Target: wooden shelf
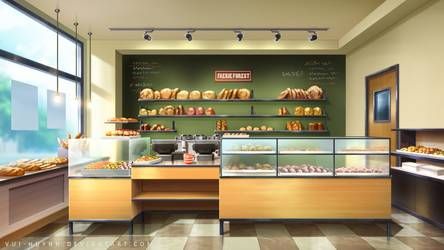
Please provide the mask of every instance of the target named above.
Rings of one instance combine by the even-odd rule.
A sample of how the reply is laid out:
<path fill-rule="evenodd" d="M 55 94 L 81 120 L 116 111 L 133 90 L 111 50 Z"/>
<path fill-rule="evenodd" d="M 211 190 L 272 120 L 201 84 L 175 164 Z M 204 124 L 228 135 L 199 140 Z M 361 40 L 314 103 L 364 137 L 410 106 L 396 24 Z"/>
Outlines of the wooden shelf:
<path fill-rule="evenodd" d="M 223 102 L 255 102 L 324 102 L 328 100 L 326 99 L 196 99 L 198 100 L 192 99 L 186 99 L 182 100 L 174 99 L 138 99 L 139 102 Z"/>
<path fill-rule="evenodd" d="M 143 192 L 134 196 L 133 200 L 139 201 L 160 200 L 182 200 L 186 201 L 191 200 L 218 200 L 219 196 L 218 192 L 193 191 L 159 191 L 155 192 L 151 191 L 152 192 Z"/>
<path fill-rule="evenodd" d="M 176 130 L 139 130 L 139 133 L 143 134 L 144 133 L 175 133 L 178 131 Z"/>
<path fill-rule="evenodd" d="M 142 119 L 147 118 L 292 118 L 313 119 L 323 119 L 327 117 L 326 115 L 316 116 L 307 116 L 285 115 L 286 116 L 278 115 L 259 115 L 253 114 L 251 115 L 158 115 L 138 116 L 138 117 Z"/>
<path fill-rule="evenodd" d="M 304 134 L 311 134 L 326 133 L 330 132 L 327 130 L 312 130 L 314 131 L 308 130 L 297 131 L 281 130 L 263 131 L 249 131 L 233 130 L 229 130 L 217 131 L 216 129 L 215 133 L 239 133 L 256 134 L 264 133 L 262 134 L 273 133 L 285 133 Z"/>

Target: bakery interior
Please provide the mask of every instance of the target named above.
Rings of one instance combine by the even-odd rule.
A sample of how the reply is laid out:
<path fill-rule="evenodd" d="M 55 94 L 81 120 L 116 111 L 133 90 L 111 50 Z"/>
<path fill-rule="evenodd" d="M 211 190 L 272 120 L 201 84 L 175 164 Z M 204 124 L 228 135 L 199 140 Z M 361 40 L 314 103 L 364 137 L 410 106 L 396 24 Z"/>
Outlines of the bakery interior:
<path fill-rule="evenodd" d="M 443 111 L 444 75 L 438 72 L 444 67 L 444 34 L 440 31 L 444 22 L 444 0 L 374 0 L 258 1 L 253 5 L 248 1 L 135 1 L 0 0 L 0 247 L 6 249 L 397 249 L 444 249 L 444 115 Z"/>

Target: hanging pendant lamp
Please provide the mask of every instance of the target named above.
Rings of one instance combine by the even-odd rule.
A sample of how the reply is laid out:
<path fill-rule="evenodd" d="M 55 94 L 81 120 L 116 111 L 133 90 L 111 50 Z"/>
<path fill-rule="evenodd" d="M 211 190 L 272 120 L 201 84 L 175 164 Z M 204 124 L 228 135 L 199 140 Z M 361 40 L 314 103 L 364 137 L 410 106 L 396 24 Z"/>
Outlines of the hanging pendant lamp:
<path fill-rule="evenodd" d="M 92 76 L 91 65 L 92 64 L 91 55 L 92 45 L 91 40 L 92 32 L 88 32 L 89 40 L 89 106 L 88 104 L 89 108 L 91 106 L 92 98 L 92 79 L 91 74 Z"/>
<path fill-rule="evenodd" d="M 59 94 L 59 15 L 60 9 L 57 8 L 55 9 L 57 26 L 56 33 L 56 50 L 57 48 L 56 55 L 56 91 L 57 97 Z"/>
<path fill-rule="evenodd" d="M 75 23 L 74 21 L 75 31 L 75 80 L 75 100 L 78 100 L 78 83 L 77 79 L 78 73 L 78 24 L 80 24 L 76 21 Z"/>

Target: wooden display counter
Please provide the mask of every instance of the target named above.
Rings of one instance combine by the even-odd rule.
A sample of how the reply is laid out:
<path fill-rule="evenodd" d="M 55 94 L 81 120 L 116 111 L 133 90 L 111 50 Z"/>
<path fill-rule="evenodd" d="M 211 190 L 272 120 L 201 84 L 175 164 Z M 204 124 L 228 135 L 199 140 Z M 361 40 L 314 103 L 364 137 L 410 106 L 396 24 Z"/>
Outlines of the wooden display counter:
<path fill-rule="evenodd" d="M 362 220 L 391 221 L 391 178 L 317 178 L 313 178 L 221 178 L 219 189 L 220 193 L 219 214 L 221 222 L 221 235 L 223 231 L 223 221 L 240 220 L 274 219 L 287 220 Z"/>
<path fill-rule="evenodd" d="M 39 221 L 49 217 L 65 209 L 68 205 L 67 198 L 68 191 L 67 186 L 67 165 L 40 171 L 32 172 L 23 176 L 6 178 L 0 179 L 0 238 L 4 237 L 34 224 Z"/>

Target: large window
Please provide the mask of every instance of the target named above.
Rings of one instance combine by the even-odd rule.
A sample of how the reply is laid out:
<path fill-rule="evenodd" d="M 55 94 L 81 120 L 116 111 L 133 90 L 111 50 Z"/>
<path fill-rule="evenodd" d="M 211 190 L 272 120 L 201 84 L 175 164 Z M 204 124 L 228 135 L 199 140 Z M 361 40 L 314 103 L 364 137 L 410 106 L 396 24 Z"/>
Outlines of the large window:
<path fill-rule="evenodd" d="M 56 29 L 9 1 L 0 0 L 0 165 L 22 158 L 37 158 L 53 156 L 57 155 L 58 147 L 57 138 L 65 138 L 68 133 L 75 134 L 82 131 L 81 91 L 83 81 L 81 76 L 83 43 L 77 42 L 78 49 L 76 54 L 76 42 L 72 37 L 60 32 L 59 37 L 59 95 L 55 95 L 56 87 Z M 79 62 L 76 75 L 75 66 L 76 56 Z"/>

